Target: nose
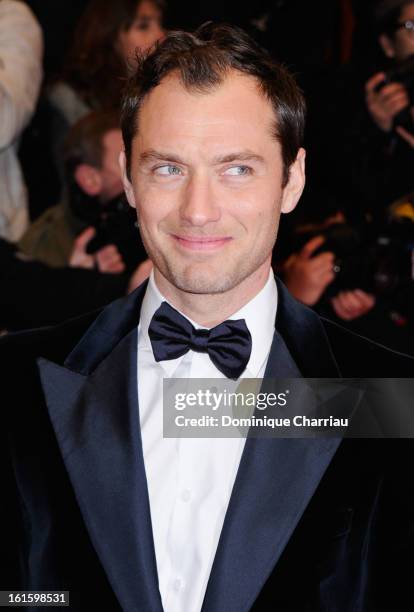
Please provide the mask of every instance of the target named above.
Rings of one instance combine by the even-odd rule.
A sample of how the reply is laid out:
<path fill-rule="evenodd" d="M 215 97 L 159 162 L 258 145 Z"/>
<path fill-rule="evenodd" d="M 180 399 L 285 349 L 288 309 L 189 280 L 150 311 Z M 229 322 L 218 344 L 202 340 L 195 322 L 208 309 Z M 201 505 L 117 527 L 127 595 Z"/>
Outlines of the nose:
<path fill-rule="evenodd" d="M 213 189 L 207 177 L 193 176 L 187 183 L 180 209 L 180 216 L 182 221 L 192 226 L 203 226 L 211 222 L 217 222 L 221 216 L 220 208 L 217 204 L 216 200 L 214 196 Z"/>

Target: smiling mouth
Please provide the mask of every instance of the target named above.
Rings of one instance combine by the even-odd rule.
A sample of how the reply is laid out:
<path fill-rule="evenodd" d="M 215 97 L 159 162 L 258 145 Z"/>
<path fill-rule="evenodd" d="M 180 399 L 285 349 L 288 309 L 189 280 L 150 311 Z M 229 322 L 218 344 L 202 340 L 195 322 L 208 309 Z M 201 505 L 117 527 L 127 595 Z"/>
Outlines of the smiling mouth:
<path fill-rule="evenodd" d="M 189 250 L 208 251 L 219 249 L 232 240 L 232 237 L 202 236 L 180 236 L 172 234 L 172 238 L 182 247 Z"/>

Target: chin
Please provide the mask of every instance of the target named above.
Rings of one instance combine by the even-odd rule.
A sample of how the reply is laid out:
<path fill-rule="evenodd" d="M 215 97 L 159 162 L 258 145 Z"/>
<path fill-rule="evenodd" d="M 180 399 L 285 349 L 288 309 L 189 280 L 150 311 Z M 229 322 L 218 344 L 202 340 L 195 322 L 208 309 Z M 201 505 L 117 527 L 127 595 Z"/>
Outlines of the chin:
<path fill-rule="evenodd" d="M 166 276 L 170 283 L 182 291 L 197 294 L 218 294 L 226 292 L 232 289 L 236 286 L 243 280 L 240 276 L 237 270 L 228 271 L 224 270 L 222 266 L 216 269 L 206 269 L 198 264 L 180 270 L 176 268 L 173 270 L 169 269 Z"/>
<path fill-rule="evenodd" d="M 235 288 L 248 278 L 263 262 L 263 258 L 256 257 L 252 254 L 239 257 L 235 261 L 228 258 L 218 258 L 214 261 L 184 261 L 174 253 L 162 253 L 158 250 L 154 252 L 151 258 L 162 275 L 171 285 L 184 292 L 195 294 L 203 294 L 208 295 L 225 293 Z"/>

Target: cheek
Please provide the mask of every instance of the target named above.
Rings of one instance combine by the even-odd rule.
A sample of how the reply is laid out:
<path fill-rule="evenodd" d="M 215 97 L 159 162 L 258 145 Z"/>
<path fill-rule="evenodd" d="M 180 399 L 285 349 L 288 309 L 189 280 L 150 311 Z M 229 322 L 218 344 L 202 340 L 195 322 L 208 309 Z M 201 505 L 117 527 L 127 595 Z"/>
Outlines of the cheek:
<path fill-rule="evenodd" d="M 172 217 L 177 207 L 173 198 L 169 197 L 169 194 L 162 193 L 155 189 L 143 189 L 141 197 L 139 190 L 136 192 L 137 211 L 143 223 L 147 226 L 150 231 L 155 229 L 166 220 Z"/>
<path fill-rule="evenodd" d="M 142 39 L 140 33 L 133 30 L 122 34 L 120 40 L 124 58 L 129 59 L 135 55 L 136 50 L 141 48 L 142 44 Z"/>
<path fill-rule="evenodd" d="M 273 230 L 278 221 L 280 213 L 280 194 L 272 193 L 265 185 L 261 186 L 259 184 L 255 187 L 244 191 L 244 193 L 236 194 L 236 197 L 232 199 L 232 204 L 228 210 L 229 214 L 239 221 L 249 232 L 247 233 L 256 235 L 262 233 L 267 233 Z"/>
<path fill-rule="evenodd" d="M 158 38 L 157 34 L 153 30 L 143 31 L 139 31 L 133 30 L 129 35 L 128 39 L 128 43 L 129 51 L 130 55 L 134 55 L 137 49 L 142 52 L 147 51 L 154 43 Z"/>
<path fill-rule="evenodd" d="M 401 59 L 405 59 L 410 55 L 414 54 L 414 38 L 408 36 L 405 32 L 401 34 L 400 38 L 397 39 L 395 47 L 396 47 L 396 53 Z"/>
<path fill-rule="evenodd" d="M 142 46 L 142 45 L 145 41 L 145 34 L 139 32 L 133 31 L 129 36 L 128 43 L 130 48 L 134 50 L 138 47 L 138 48 Z"/>

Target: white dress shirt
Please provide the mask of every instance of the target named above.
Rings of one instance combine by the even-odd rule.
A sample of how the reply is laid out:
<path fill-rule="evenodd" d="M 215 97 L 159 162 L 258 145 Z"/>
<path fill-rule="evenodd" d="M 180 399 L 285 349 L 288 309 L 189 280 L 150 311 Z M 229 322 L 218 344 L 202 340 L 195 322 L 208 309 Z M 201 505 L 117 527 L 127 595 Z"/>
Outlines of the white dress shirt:
<path fill-rule="evenodd" d="M 162 403 L 163 378 L 226 378 L 210 360 L 208 354 L 189 351 L 178 359 L 155 362 L 148 333 L 148 327 L 155 312 L 165 299 L 159 292 L 152 273 L 142 305 L 138 333 L 138 391 L 141 432 L 160 592 L 165 612 L 200 612 L 225 516 L 245 442 L 245 438 L 163 438 Z M 271 270 L 267 283 L 255 297 L 228 319 L 244 319 L 252 337 L 252 352 L 246 369 L 240 378 L 260 378 L 264 374 L 273 337 L 277 303 L 277 289 L 273 273 Z M 202 327 L 191 321 L 195 328 Z"/>

